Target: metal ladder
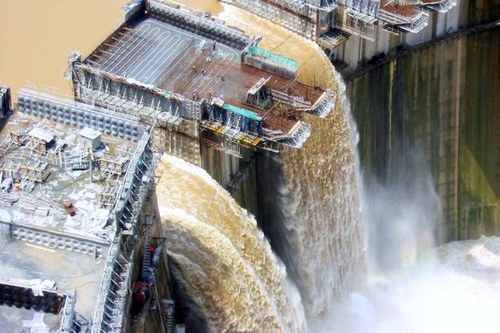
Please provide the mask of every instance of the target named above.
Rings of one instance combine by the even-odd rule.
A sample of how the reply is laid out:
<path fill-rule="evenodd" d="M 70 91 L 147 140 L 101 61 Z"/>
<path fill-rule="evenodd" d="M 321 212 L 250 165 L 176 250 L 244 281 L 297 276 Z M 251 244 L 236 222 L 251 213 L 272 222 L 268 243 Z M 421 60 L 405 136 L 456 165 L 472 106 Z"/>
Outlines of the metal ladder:
<path fill-rule="evenodd" d="M 143 254 L 142 277 L 144 280 L 148 280 L 151 274 L 150 268 L 151 264 L 151 255 L 150 251 L 151 241 L 151 227 L 153 222 L 153 218 L 150 216 L 146 216 L 144 224 L 146 229 L 145 232 L 144 239 Z"/>

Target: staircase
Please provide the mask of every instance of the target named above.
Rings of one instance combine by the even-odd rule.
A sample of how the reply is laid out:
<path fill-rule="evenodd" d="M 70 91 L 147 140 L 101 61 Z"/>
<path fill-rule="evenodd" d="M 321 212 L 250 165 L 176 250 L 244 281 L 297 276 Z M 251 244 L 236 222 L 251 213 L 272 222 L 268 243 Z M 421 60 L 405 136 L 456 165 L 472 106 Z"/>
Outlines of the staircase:
<path fill-rule="evenodd" d="M 166 328 L 166 333 L 175 333 L 175 305 L 173 300 L 167 299 L 164 299 L 160 300 L 160 307 L 162 316 L 162 320 L 165 328 Z"/>

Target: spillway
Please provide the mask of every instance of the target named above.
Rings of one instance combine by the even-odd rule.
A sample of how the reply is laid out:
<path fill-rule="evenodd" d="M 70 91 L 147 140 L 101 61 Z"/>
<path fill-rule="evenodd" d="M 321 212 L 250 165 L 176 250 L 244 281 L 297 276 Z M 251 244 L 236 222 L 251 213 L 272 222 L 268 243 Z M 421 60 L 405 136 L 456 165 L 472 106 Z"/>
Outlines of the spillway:
<path fill-rule="evenodd" d="M 285 150 L 281 158 L 271 157 L 261 162 L 260 170 L 264 177 L 258 178 L 262 185 L 271 183 L 261 202 L 267 205 L 261 209 L 261 217 L 264 222 L 264 228 L 270 236 L 273 246 L 286 263 L 304 298 L 309 321 L 319 320 L 332 305 L 335 300 L 351 290 L 364 278 L 364 239 L 360 208 L 359 179 L 357 171 L 356 134 L 352 125 L 343 85 L 326 59 L 317 61 L 318 72 L 327 74 L 325 81 L 337 94 L 338 100 L 335 108 L 326 119 L 309 119 L 313 125 L 313 133 L 304 147 L 300 150 Z"/>
<path fill-rule="evenodd" d="M 403 285 L 417 288 L 458 282 L 467 285 L 457 293 L 443 294 L 447 301 L 459 300 L 461 295 L 466 295 L 471 304 L 480 306 L 484 314 L 475 318 L 478 327 L 471 327 L 468 322 L 461 326 L 474 330 L 489 332 L 488 327 L 499 327 L 497 322 L 490 323 L 484 315 L 494 317 L 500 305 L 482 295 L 496 295 L 498 288 L 498 240 L 484 238 L 475 243 L 454 243 L 438 250 L 440 265 L 423 274 L 425 283 L 418 285 L 406 282 L 420 277 L 386 278 L 386 282 L 369 286 L 368 293 L 350 294 L 367 279 L 367 253 L 361 207 L 360 183 L 356 150 L 357 136 L 341 80 L 322 52 L 315 44 L 276 26 L 265 20 L 231 7 L 222 6 L 215 0 L 187 0 L 180 1 L 203 10 L 209 10 L 250 34 L 264 36 L 263 45 L 272 50 L 298 60 L 300 81 L 332 89 L 336 93 L 337 102 L 334 109 L 325 119 L 307 117 L 313 128 L 313 134 L 301 150 L 284 149 L 280 155 L 260 154 L 257 158 L 256 180 L 259 191 L 257 218 L 270 242 L 260 230 L 255 218 L 243 209 L 204 171 L 172 157 L 165 157 L 157 171 L 161 180 L 157 187 L 161 218 L 175 277 L 196 304 L 193 308 L 213 332 L 299 332 L 335 329 L 340 332 L 366 332 L 365 326 L 359 329 L 342 326 L 348 317 L 350 325 L 365 320 L 378 328 L 394 319 L 399 331 L 413 329 L 419 332 L 430 332 L 417 323 L 419 318 L 429 319 L 429 314 L 421 313 L 421 318 L 408 317 L 408 313 L 415 312 L 416 304 L 404 303 L 406 296 L 419 296 L 405 291 L 403 295 L 398 288 Z M 464 317 L 470 309 L 458 308 L 455 315 Z M 220 166 L 216 155 L 210 162 L 215 168 L 228 169 Z M 394 317 L 393 311 L 400 304 L 405 308 Z M 471 297 L 471 291 L 480 290 L 479 298 Z M 457 320 L 451 327 L 459 327 L 462 322 Z M 445 332 L 449 327 L 436 326 Z M 381 304 L 385 307 L 379 311 L 375 308 Z M 0 245 L 3 238 L 0 229 Z M 326 327 L 325 322 L 335 324 Z M 347 301 L 336 303 L 346 297 Z"/>
<path fill-rule="evenodd" d="M 262 232 L 257 228 L 256 221 L 232 199 L 226 191 L 203 170 L 174 157 L 165 156 L 159 166 L 158 173 L 161 178 L 157 191 L 159 210 L 163 223 L 163 230 L 171 258 L 181 273 L 187 290 L 204 313 L 212 332 L 304 332 L 305 328 L 304 314 L 298 293 L 287 280 L 283 266 L 273 254 L 269 245 Z"/>
<path fill-rule="evenodd" d="M 343 83 L 326 56 L 316 44 L 256 16 L 230 6 L 226 6 L 219 16 L 251 35 L 264 35 L 263 45 L 267 48 L 298 60 L 299 64 L 298 76 L 301 82 L 332 89 L 335 93 L 337 102 L 327 118 L 308 117 L 307 121 L 313 125 L 313 133 L 302 149 L 284 149 L 280 157 L 264 154 L 257 158 L 258 206 L 258 220 L 265 233 L 270 239 L 273 249 L 284 262 L 288 273 L 298 287 L 304 302 L 305 311 L 310 322 L 318 321 L 331 307 L 335 300 L 348 293 L 363 280 L 365 267 L 365 243 L 361 218 L 356 148 L 357 135 L 350 114 Z M 190 1 L 188 5 L 199 6 L 197 1 Z M 203 9 L 208 5 L 206 1 L 202 3 Z M 184 232 L 189 233 L 187 226 Z"/>
<path fill-rule="evenodd" d="M 330 307 L 333 300 L 350 291 L 362 280 L 364 267 L 364 238 L 360 210 L 359 183 L 355 145 L 348 110 L 345 105 L 339 104 L 331 116 L 323 120 L 315 120 L 313 124 L 314 133 L 304 150 L 297 151 L 287 150 L 283 156 L 287 192 L 283 207 L 288 216 L 286 223 L 287 229 L 297 230 L 293 234 L 291 250 L 299 252 L 297 267 L 298 274 L 305 283 L 301 283 L 310 299 L 311 308 L 310 312 L 313 317 Z M 340 84 L 336 87 L 341 99 L 345 98 Z"/>

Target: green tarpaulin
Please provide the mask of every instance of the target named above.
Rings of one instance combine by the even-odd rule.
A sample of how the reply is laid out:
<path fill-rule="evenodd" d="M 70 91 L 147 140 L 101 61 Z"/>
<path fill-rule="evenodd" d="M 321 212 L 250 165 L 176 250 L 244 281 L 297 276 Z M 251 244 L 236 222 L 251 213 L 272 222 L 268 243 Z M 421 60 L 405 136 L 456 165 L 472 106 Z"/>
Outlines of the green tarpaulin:
<path fill-rule="evenodd" d="M 228 104 L 224 104 L 223 108 L 230 112 L 237 114 L 250 119 L 252 120 L 259 121 L 262 119 L 257 113 L 247 110 Z"/>
<path fill-rule="evenodd" d="M 298 66 L 298 62 L 294 60 L 268 50 L 262 49 L 257 46 L 253 46 L 248 49 L 247 53 L 250 55 L 257 55 L 265 58 L 282 65 L 294 71 L 297 70 Z"/>

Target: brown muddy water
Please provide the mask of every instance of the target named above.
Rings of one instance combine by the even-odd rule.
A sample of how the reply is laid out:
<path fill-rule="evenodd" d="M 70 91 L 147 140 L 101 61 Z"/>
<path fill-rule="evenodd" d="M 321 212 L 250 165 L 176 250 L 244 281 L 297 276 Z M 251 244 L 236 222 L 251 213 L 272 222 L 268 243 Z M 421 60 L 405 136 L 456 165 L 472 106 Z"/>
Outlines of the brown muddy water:
<path fill-rule="evenodd" d="M 72 91 L 69 82 L 63 79 L 63 74 L 67 67 L 67 56 L 72 49 L 79 49 L 85 55 L 92 51 L 105 36 L 114 30 L 121 21 L 123 14 L 121 7 L 125 0 L 88 0 L 84 1 L 70 0 L 53 0 L 49 1 L 27 0 L 10 1 L 6 0 L 0 0 L 0 82 L 5 85 L 11 86 L 15 92 L 22 87 L 32 84 L 38 87 L 49 86 L 58 90 L 58 94 L 68 94 Z"/>
<path fill-rule="evenodd" d="M 67 66 L 67 57 L 71 50 L 78 49 L 86 57 L 96 46 L 122 22 L 123 18 L 122 6 L 127 0 L 53 0 L 49 1 L 27 0 L 14 1 L 0 0 L 0 83 L 12 87 L 15 94 L 20 88 L 34 85 L 38 88 L 55 92 L 58 96 L 71 94 L 70 83 L 62 78 Z M 274 48 L 278 51 L 302 59 L 310 59 L 315 57 L 310 48 L 306 51 L 296 41 L 298 37 L 288 32 L 252 15 L 231 7 L 224 7 L 216 0 L 186 0 L 178 2 L 198 10 L 210 11 L 232 24 L 244 29 L 250 34 L 264 36 L 263 46 Z M 304 68 L 313 63 L 309 60 Z"/>

